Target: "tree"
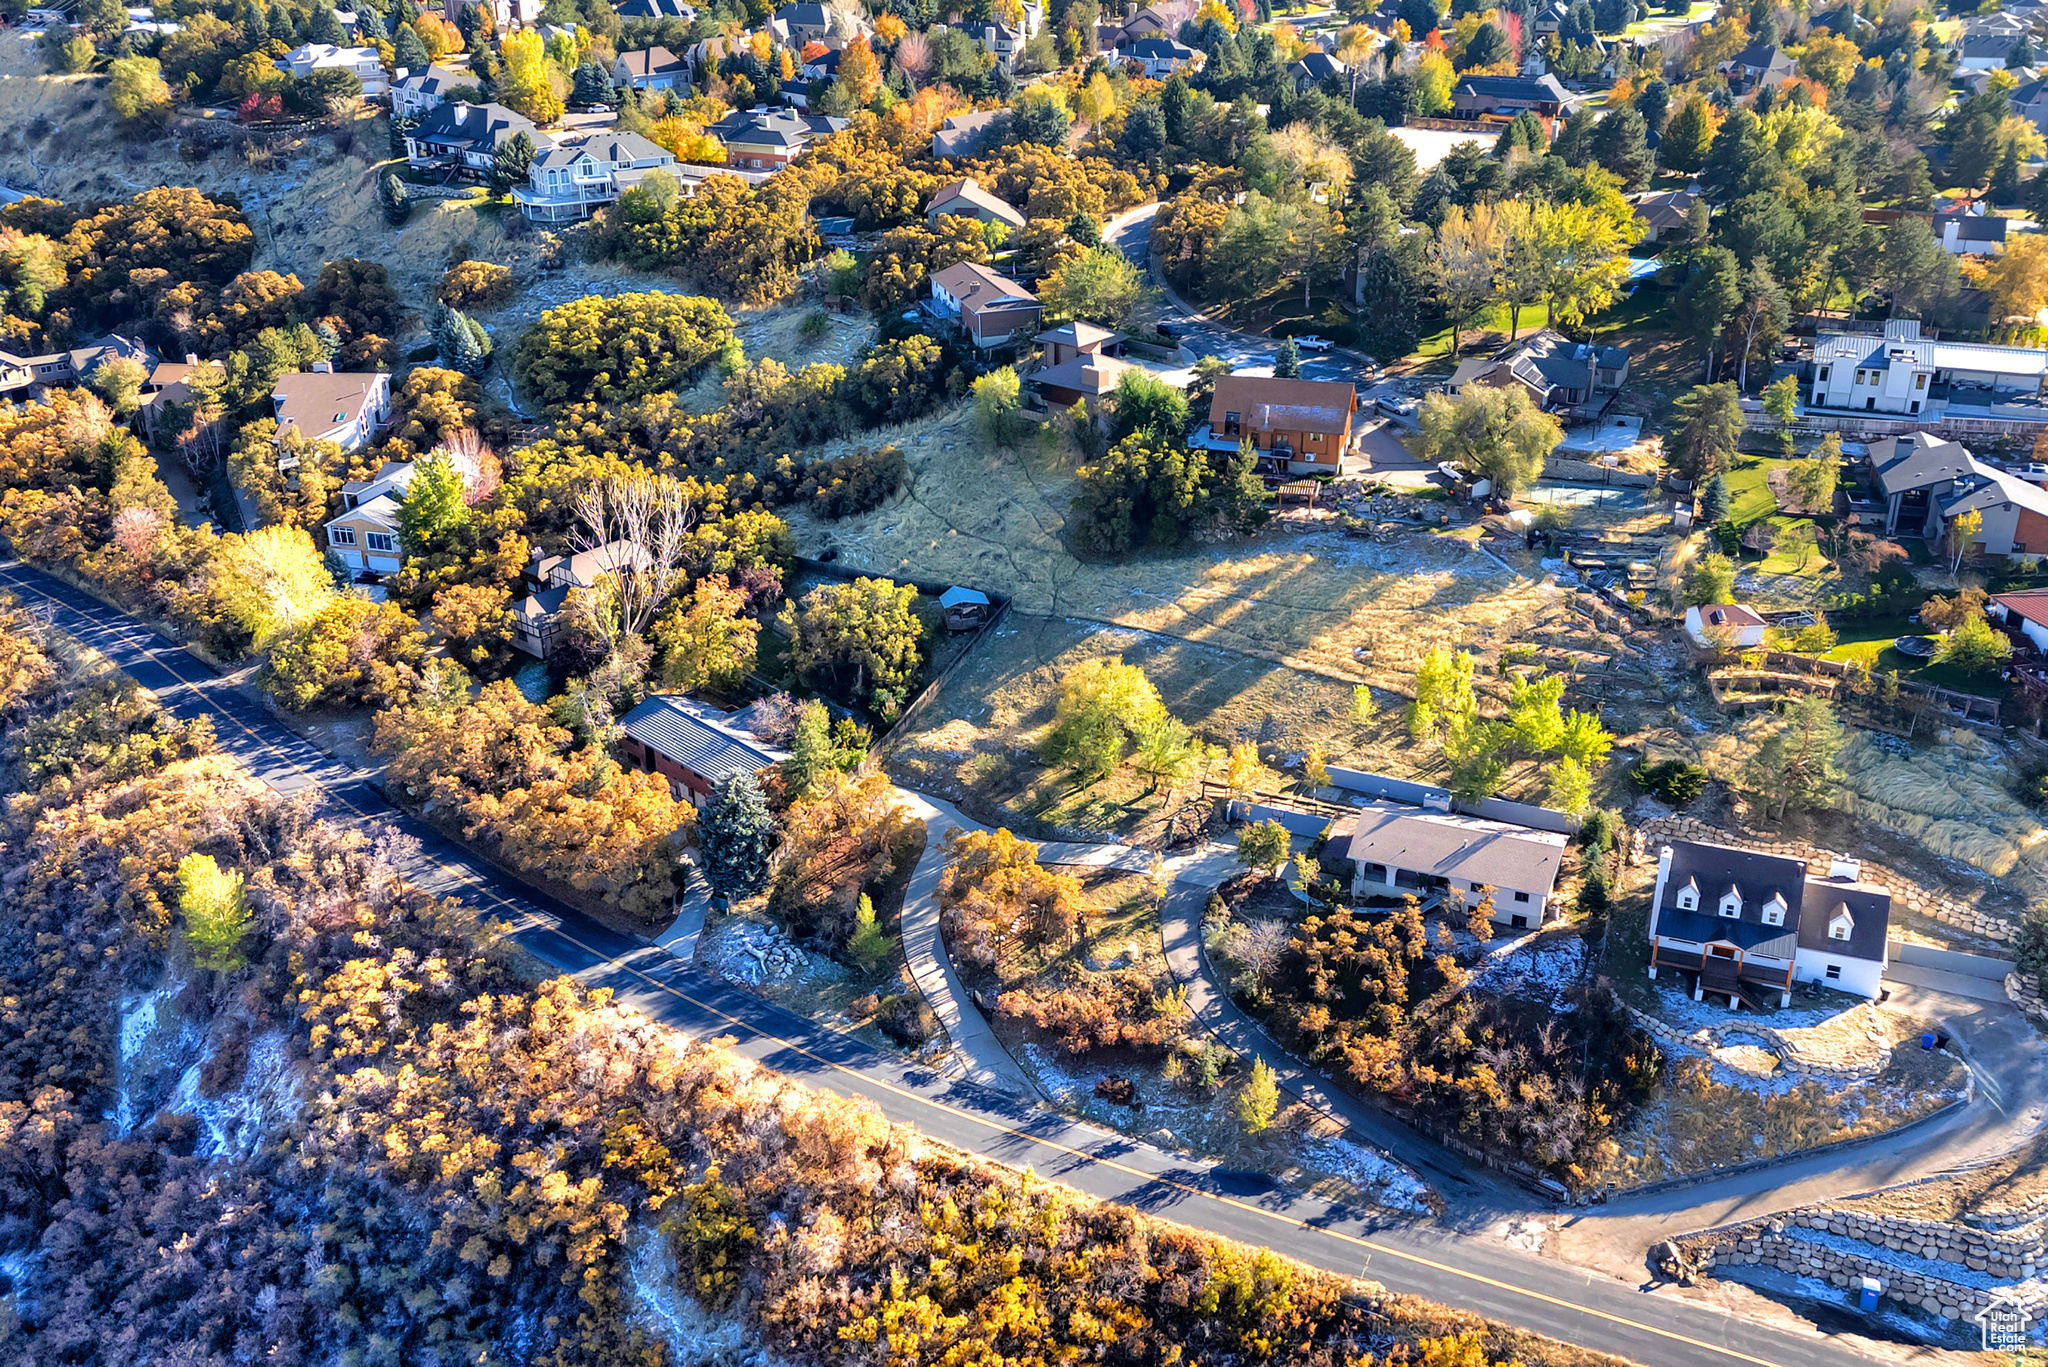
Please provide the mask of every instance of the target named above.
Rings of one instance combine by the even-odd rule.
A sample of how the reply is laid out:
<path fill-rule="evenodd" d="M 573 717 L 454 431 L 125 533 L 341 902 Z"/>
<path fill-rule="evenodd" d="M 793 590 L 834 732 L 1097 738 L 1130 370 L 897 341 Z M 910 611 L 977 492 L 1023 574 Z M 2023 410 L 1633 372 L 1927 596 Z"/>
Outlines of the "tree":
<path fill-rule="evenodd" d="M 1273 1072 L 1261 1058 L 1255 1058 L 1252 1073 L 1241 1089 L 1235 1103 L 1237 1115 L 1247 1132 L 1257 1134 L 1270 1127 L 1277 1113 L 1279 1096 L 1277 1085 Z"/>
<path fill-rule="evenodd" d="M 893 947 L 893 940 L 880 925 L 869 894 L 862 893 L 859 899 L 853 932 L 848 941 L 848 953 L 865 972 L 872 973 L 885 961 Z"/>
<path fill-rule="evenodd" d="M 1695 263 L 1692 277 L 1680 292 L 1676 314 L 1705 352 L 1705 375 L 1710 383 L 1716 375 L 1715 354 L 1730 320 L 1743 302 L 1741 268 L 1735 254 L 1725 247 L 1713 246 L 1700 253 Z"/>
<path fill-rule="evenodd" d="M 1683 595 L 1686 605 L 1728 604 L 1734 601 L 1735 567 L 1729 557 L 1716 553 L 1711 553 L 1702 557 L 1689 573 Z"/>
<path fill-rule="evenodd" d="M 173 97 L 170 88 L 161 76 L 161 63 L 153 58 L 128 57 L 115 59 L 108 66 L 108 99 L 111 106 L 123 120 L 135 121 L 169 110 Z"/>
<path fill-rule="evenodd" d="M 1980 283 L 1991 295 L 1993 324 L 2032 326 L 2037 322 L 2044 306 L 2048 306 L 2048 237 L 2035 233 L 2017 237 L 2008 243 L 2003 252 L 1991 258 Z M 2048 173 L 2040 178 L 2048 181 Z"/>
<path fill-rule="evenodd" d="M 1441 298 L 1453 329 L 1453 357 L 1462 350 L 1462 327 L 1493 299 L 1497 269 L 1504 243 L 1491 205 L 1481 204 L 1468 211 L 1455 203 L 1448 209 L 1432 247 L 1439 273 Z"/>
<path fill-rule="evenodd" d="M 494 156 L 490 176 L 493 187 L 502 193 L 527 182 L 537 149 L 531 136 L 522 131 L 516 134 L 497 150 Z"/>
<path fill-rule="evenodd" d="M 832 745 L 829 714 L 821 702 L 811 701 L 803 706 L 799 713 L 788 759 L 782 762 L 780 769 L 788 792 L 798 800 L 807 800 L 817 796 L 828 777 L 838 772 Z"/>
<path fill-rule="evenodd" d="M 1095 779 L 1106 777 L 1123 761 L 1130 741 L 1168 715 L 1158 692 L 1139 666 L 1127 664 L 1118 656 L 1085 660 L 1061 681 L 1053 725 L 1040 747 L 1048 761 Z"/>
<path fill-rule="evenodd" d="M 970 387 L 975 402 L 977 425 L 983 436 L 1000 447 L 1009 448 L 1029 429 L 1029 421 L 1021 416 L 1021 382 L 1014 367 L 1005 366 L 975 379 Z"/>
<path fill-rule="evenodd" d="M 1767 338 L 1774 337 L 1782 330 L 1789 313 L 1789 303 L 1785 292 L 1762 262 L 1751 263 L 1741 280 L 1742 301 L 1738 315 L 1743 331 L 1743 349 L 1738 371 L 1738 392 L 1747 392 L 1747 367 L 1760 335 Z"/>
<path fill-rule="evenodd" d="M 399 503 L 399 539 L 401 548 L 408 557 L 430 556 L 443 552 L 456 534 L 467 525 L 470 517 L 463 474 L 443 448 L 414 463 L 412 478 Z"/>
<path fill-rule="evenodd" d="M 754 775 L 743 772 L 721 778 L 699 821 L 699 841 L 705 863 L 705 877 L 712 890 L 731 900 L 754 894 L 766 886 L 776 825 Z"/>
<path fill-rule="evenodd" d="M 224 613 L 261 646 L 279 632 L 295 628 L 318 613 L 333 595 L 333 582 L 324 557 L 301 527 L 272 526 L 220 538 L 214 560 L 214 582 Z"/>
<path fill-rule="evenodd" d="M 1471 655 L 1447 646 L 1432 646 L 1417 668 L 1414 700 L 1407 707 L 1406 720 L 1411 735 L 1419 738 L 1439 731 L 1450 722 L 1476 714 L 1476 700 L 1473 687 L 1474 664 Z"/>
<path fill-rule="evenodd" d="M 563 101 L 555 94 L 549 75 L 552 64 L 546 56 L 544 41 L 535 30 L 523 28 L 505 34 L 500 41 L 500 53 L 504 66 L 504 74 L 497 84 L 496 99 L 539 125 L 547 126 L 559 121 L 564 111 Z M 522 133 L 527 145 L 525 161 L 530 164 L 534 150 L 531 139 Z M 498 187 L 505 190 L 516 180 L 502 182 Z M 503 176 L 503 153 L 501 149 L 499 176 Z M 522 165 L 517 181 L 525 179 L 525 169 Z"/>
<path fill-rule="evenodd" d="M 394 226 L 404 224 L 410 216 L 412 205 L 409 191 L 393 170 L 386 169 L 379 178 L 379 202 L 387 222 Z"/>
<path fill-rule="evenodd" d="M 1283 340 L 1275 354 L 1274 373 L 1277 378 L 1299 378 L 1301 374 L 1301 359 L 1299 350 L 1293 338 L 1289 337 Z"/>
<path fill-rule="evenodd" d="M 1248 824 L 1240 833 L 1236 860 L 1246 867 L 1263 871 L 1270 875 L 1284 863 L 1288 856 L 1291 837 L 1285 827 L 1276 820 L 1269 819 Z"/>
<path fill-rule="evenodd" d="M 325 44 L 339 47 L 348 45 L 348 36 L 332 5 L 318 4 L 313 8 L 307 29 L 307 42 Z"/>
<path fill-rule="evenodd" d="M 913 609 L 918 596 L 916 587 L 884 579 L 861 577 L 850 583 L 825 584 L 811 590 L 800 603 L 786 603 L 779 619 L 790 638 L 788 664 L 799 676 L 835 680 L 887 719 L 893 719 L 908 701 L 909 689 L 923 663 L 924 626 Z"/>
<path fill-rule="evenodd" d="M 115 416 L 126 419 L 139 408 L 141 386 L 147 379 L 147 372 L 140 361 L 128 356 L 110 356 L 99 364 L 88 377 L 88 386 L 104 400 Z"/>
<path fill-rule="evenodd" d="M 1951 554 L 1951 574 L 1958 570 L 1961 562 L 1970 552 L 1970 548 L 1983 527 L 1983 517 L 1979 510 L 1973 507 L 1949 517 L 1946 530 L 1947 547 Z"/>
<path fill-rule="evenodd" d="M 717 355 L 733 333 L 732 318 L 713 300 L 655 291 L 603 297 L 592 294 L 548 310 L 521 336 L 513 361 L 519 381 L 548 405 L 572 400 L 614 403 L 669 389 Z"/>
<path fill-rule="evenodd" d="M 695 692 L 708 688 L 727 692 L 737 688 L 756 667 L 760 622 L 747 612 L 748 596 L 718 577 L 708 577 L 697 582 L 688 605 L 672 600 L 655 623 L 652 636 L 660 657 L 664 683 L 683 692 Z"/>
<path fill-rule="evenodd" d="M 1422 448 L 1428 460 L 1461 462 L 1478 478 L 1493 480 L 1497 497 L 1511 497 L 1541 474 L 1545 460 L 1564 438 L 1558 419 L 1540 409 L 1523 386 L 1498 387 L 1470 385 L 1454 400 L 1440 393 L 1426 397 L 1421 414 Z"/>
<path fill-rule="evenodd" d="M 572 99 L 575 103 L 586 107 L 599 104 L 609 104 L 615 99 L 615 92 L 610 75 L 603 66 L 593 60 L 586 60 L 576 67 L 573 79 Z"/>
<path fill-rule="evenodd" d="M 1592 159 L 1618 177 L 1629 192 L 1636 192 L 1647 186 L 1657 164 L 1647 142 L 1648 128 L 1643 115 L 1631 105 L 1625 104 L 1608 112 L 1593 129 L 1590 148 Z"/>
<path fill-rule="evenodd" d="M 1250 742 L 1236 742 L 1229 747 L 1226 768 L 1226 784 L 1232 794 L 1242 796 L 1251 793 L 1262 768 L 1256 745 Z"/>
<path fill-rule="evenodd" d="M 393 65 L 409 73 L 423 72 L 431 63 L 431 59 L 419 36 L 409 24 L 400 24 L 395 37 Z"/>
<path fill-rule="evenodd" d="M 1796 417 L 1799 399 L 1799 386 L 1797 376 L 1789 374 L 1765 388 L 1762 394 L 1762 402 L 1765 413 L 1778 423 L 1781 450 L 1788 458 L 1793 453 L 1795 441 L 1790 427 Z"/>
<path fill-rule="evenodd" d="M 880 68 L 865 34 L 855 37 L 841 50 L 836 79 L 846 92 L 853 107 L 865 107 L 873 101 L 881 86 Z"/>
<path fill-rule="evenodd" d="M 698 514 L 689 488 L 670 475 L 653 475 L 636 468 L 584 484 L 570 498 L 579 524 L 571 539 L 579 551 L 594 553 L 604 570 L 592 591 L 604 606 L 602 617 L 608 654 L 616 654 L 622 639 L 642 637 L 681 578 Z"/>
<path fill-rule="evenodd" d="M 1056 149 L 1065 149 L 1071 125 L 1071 116 L 1063 99 L 1057 94 L 1057 88 L 1042 83 L 1031 86 L 1029 92 L 1019 97 L 1014 107 L 1011 122 L 1011 133 L 1018 142 L 1039 144 Z"/>
<path fill-rule="evenodd" d="M 1591 803 L 1591 774 L 1582 763 L 1569 757 L 1559 759 L 1550 769 L 1548 801 L 1554 808 L 1575 816 L 1583 816 Z"/>
<path fill-rule="evenodd" d="M 1966 618 L 1940 642 L 1935 658 L 1937 662 L 1951 665 L 1967 674 L 1987 674 L 2001 672 L 2012 659 L 2013 648 L 2009 639 L 1995 628 L 1979 613 Z"/>
<path fill-rule="evenodd" d="M 1954 296 L 1958 287 L 1958 266 L 1935 238 L 1926 220 L 1908 213 L 1897 220 L 1885 231 L 1879 263 L 1881 285 L 1890 300 L 1890 314 L 1919 313 Z"/>
<path fill-rule="evenodd" d="M 1725 474 L 1716 471 L 1702 486 L 1700 501 L 1700 515 L 1702 522 L 1708 526 L 1715 526 L 1727 519 L 1730 507 L 1730 497 Z"/>
<path fill-rule="evenodd" d="M 1062 262 L 1040 285 L 1038 293 L 1047 318 L 1052 321 L 1085 320 L 1118 329 L 1128 328 L 1155 292 L 1145 284 L 1143 273 L 1119 250 L 1097 247 L 1079 257 Z"/>
<path fill-rule="evenodd" d="M 1802 511 L 1812 515 L 1827 515 L 1832 513 L 1841 467 L 1841 444 L 1838 434 L 1830 433 L 1808 459 L 1794 464 L 1787 469 L 1788 491 L 1793 495 Z"/>
<path fill-rule="evenodd" d="M 1714 127 L 1709 104 L 1703 95 L 1696 93 L 1688 96 L 1666 124 L 1657 151 L 1658 162 L 1667 169 L 1682 173 L 1696 173 L 1704 167 L 1714 134 Z"/>
<path fill-rule="evenodd" d="M 348 596 L 332 598 L 309 620 L 273 638 L 260 681 L 265 691 L 288 711 L 303 712 L 317 707 L 347 705 L 387 708 L 411 703 L 425 672 L 427 644 L 414 619 L 397 605 Z"/>
<path fill-rule="evenodd" d="M 247 963 L 242 947 L 250 932 L 252 919 L 241 873 L 221 869 L 212 855 L 194 852 L 183 856 L 176 869 L 179 910 L 185 921 L 185 938 L 200 969 L 227 973 L 239 970 Z"/>
<path fill-rule="evenodd" d="M 1745 424 L 1735 385 L 1725 383 L 1697 386 L 1674 405 L 1682 422 L 1675 444 L 1675 461 L 1681 475 L 1697 484 L 1731 465 Z"/>
<path fill-rule="evenodd" d="M 1845 739 L 1832 702 L 1819 694 L 1807 694 L 1796 699 L 1786 708 L 1784 724 L 1764 740 L 1746 773 L 1746 784 L 1758 798 L 1766 816 L 1774 811 L 1781 818 L 1795 802 L 1804 807 L 1824 806 L 1826 796 L 1839 779 L 1833 761 Z"/>

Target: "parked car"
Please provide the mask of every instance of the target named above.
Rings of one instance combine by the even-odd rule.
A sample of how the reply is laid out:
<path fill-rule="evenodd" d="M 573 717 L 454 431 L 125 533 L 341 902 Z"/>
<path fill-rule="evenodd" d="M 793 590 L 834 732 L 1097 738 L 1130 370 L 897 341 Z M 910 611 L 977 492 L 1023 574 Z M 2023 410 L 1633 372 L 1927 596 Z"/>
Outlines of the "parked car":
<path fill-rule="evenodd" d="M 609 114 L 614 112 L 613 107 L 607 104 L 594 104 L 587 107 L 586 112 L 592 114 Z"/>
<path fill-rule="evenodd" d="M 1297 336 L 1293 339 L 1297 349 L 1305 351 L 1324 352 L 1330 350 L 1334 344 L 1328 339 L 1314 335 Z"/>
<path fill-rule="evenodd" d="M 1181 336 L 1181 330 L 1177 327 L 1163 322 L 1156 325 L 1156 331 L 1161 337 L 1170 341 L 1177 341 Z"/>
<path fill-rule="evenodd" d="M 1382 414 L 1390 417 L 1414 420 L 1419 410 L 1418 405 L 1414 399 L 1398 396 L 1382 396 L 1374 399 L 1375 405 Z"/>

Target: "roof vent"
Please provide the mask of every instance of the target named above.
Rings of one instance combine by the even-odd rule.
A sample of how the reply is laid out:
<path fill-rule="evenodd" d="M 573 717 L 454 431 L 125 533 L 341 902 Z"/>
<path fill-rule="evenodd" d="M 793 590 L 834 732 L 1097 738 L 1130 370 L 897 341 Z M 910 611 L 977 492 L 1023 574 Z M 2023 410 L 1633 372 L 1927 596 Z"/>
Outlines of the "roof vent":
<path fill-rule="evenodd" d="M 322 360 L 313 362 L 310 368 L 310 373 L 321 374 L 333 374 L 333 367 L 331 361 Z"/>
<path fill-rule="evenodd" d="M 1860 876 L 1860 861 L 1844 856 L 1836 856 L 1831 860 L 1828 875 L 1829 880 L 1841 882 L 1856 882 Z"/>

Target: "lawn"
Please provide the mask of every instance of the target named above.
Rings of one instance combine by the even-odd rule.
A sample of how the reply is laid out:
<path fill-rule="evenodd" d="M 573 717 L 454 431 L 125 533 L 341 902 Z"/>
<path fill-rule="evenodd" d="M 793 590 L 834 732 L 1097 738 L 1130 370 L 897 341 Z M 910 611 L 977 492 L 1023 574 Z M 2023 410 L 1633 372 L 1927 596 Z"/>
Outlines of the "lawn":
<path fill-rule="evenodd" d="M 1997 677 L 1967 673 L 1953 666 L 1915 659 L 1898 651 L 1892 643 L 1900 636 L 1921 634 L 1921 629 L 1902 615 L 1847 621 L 1830 621 L 1838 636 L 1838 644 L 1821 658 L 1832 660 L 1866 662 L 1877 677 L 1895 671 L 1898 677 L 1977 696 L 1995 696 L 2002 690 Z"/>
<path fill-rule="evenodd" d="M 1790 463 L 1780 458 L 1743 455 L 1725 475 L 1730 495 L 1729 523 L 1744 530 L 1760 521 L 1768 520 L 1778 531 L 1781 545 L 1788 529 L 1812 525 L 1811 519 L 1781 514 L 1766 481 L 1769 473 Z M 1800 562 L 1801 551 L 1797 548 L 1782 550 L 1774 547 L 1756 567 L 1764 574 L 1818 577 L 1828 572 L 1833 564 L 1817 548 L 1806 555 L 1804 566 Z"/>
<path fill-rule="evenodd" d="M 1509 342 L 1510 321 L 1507 307 L 1492 304 L 1459 332 L 1464 344 L 1463 357 L 1486 356 Z M 1411 367 L 1425 367 L 1437 362 L 1448 362 L 1454 369 L 1457 359 L 1451 356 L 1453 330 L 1447 326 L 1437 332 L 1424 337 L 1415 351 L 1405 359 Z M 1547 305 L 1538 303 L 1524 307 L 1521 312 L 1518 336 L 1525 337 L 1547 326 L 1549 321 Z"/>

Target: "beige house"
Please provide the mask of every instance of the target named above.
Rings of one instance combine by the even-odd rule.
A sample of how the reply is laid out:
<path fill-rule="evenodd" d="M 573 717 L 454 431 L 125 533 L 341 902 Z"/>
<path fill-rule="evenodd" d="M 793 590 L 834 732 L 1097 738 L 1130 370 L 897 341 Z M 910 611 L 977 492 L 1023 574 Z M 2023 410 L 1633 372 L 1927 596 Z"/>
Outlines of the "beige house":
<path fill-rule="evenodd" d="M 343 511 L 327 522 L 325 532 L 327 548 L 363 580 L 397 572 L 403 563 L 399 540 L 399 506 L 414 474 L 412 462 L 387 462 L 371 480 L 347 482 L 342 489 Z"/>
<path fill-rule="evenodd" d="M 1015 230 L 1024 229 L 1027 221 L 1023 214 L 1005 201 L 981 187 L 971 178 L 964 178 L 940 188 L 934 195 L 927 210 L 928 224 L 934 224 L 941 216 L 958 216 L 974 218 L 984 223 L 1000 222 Z"/>
<path fill-rule="evenodd" d="M 1034 331 L 1042 321 L 1043 309 L 1036 297 L 1019 284 L 978 263 L 960 262 L 931 275 L 930 311 L 939 317 L 958 322 L 977 347 L 990 348 L 1016 341 L 1023 334 Z"/>
<path fill-rule="evenodd" d="M 347 451 L 358 450 L 390 421 L 390 375 L 384 372 L 334 372 L 329 362 L 315 362 L 312 370 L 279 376 L 271 399 L 280 442 L 287 427 L 295 427 L 304 439 L 333 441 Z"/>

